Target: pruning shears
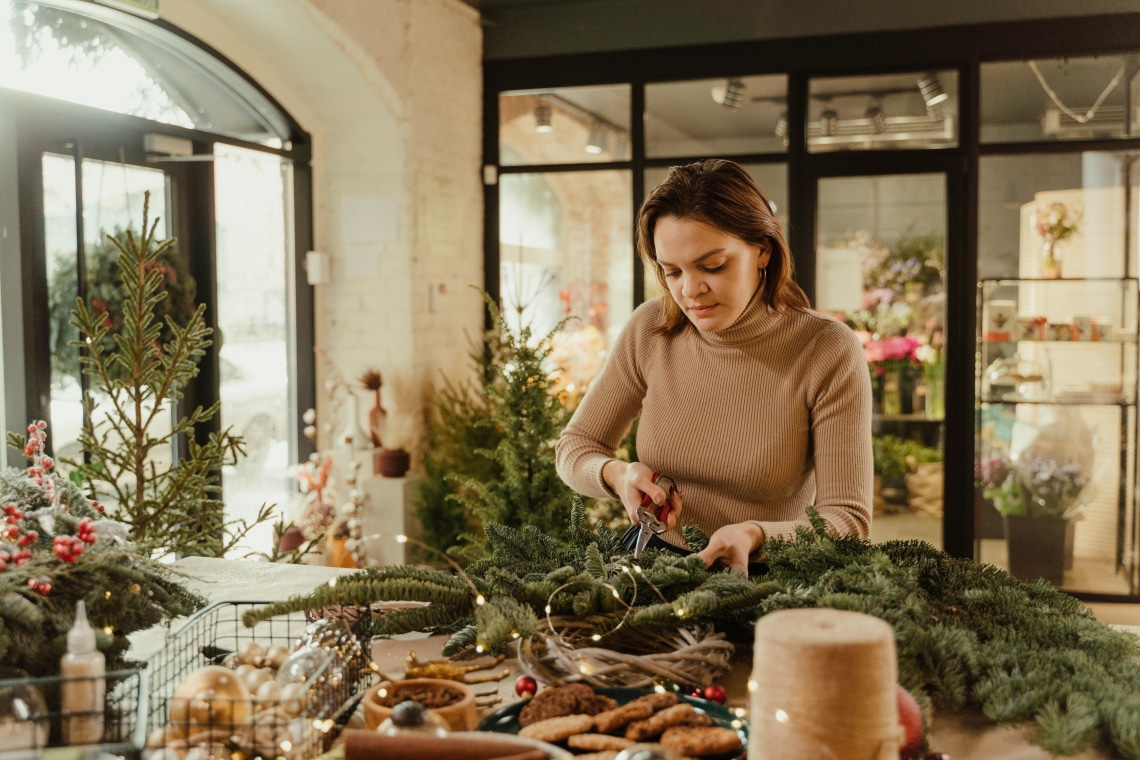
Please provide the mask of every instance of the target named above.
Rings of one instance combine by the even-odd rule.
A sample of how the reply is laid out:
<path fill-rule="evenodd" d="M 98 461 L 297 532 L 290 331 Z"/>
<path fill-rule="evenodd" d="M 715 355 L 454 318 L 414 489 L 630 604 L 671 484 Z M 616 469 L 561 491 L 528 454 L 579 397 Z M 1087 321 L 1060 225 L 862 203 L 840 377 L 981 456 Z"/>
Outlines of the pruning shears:
<path fill-rule="evenodd" d="M 664 475 L 659 471 L 655 471 L 652 476 L 652 482 L 666 490 L 666 500 L 659 509 L 655 509 L 652 500 L 648 494 L 644 494 L 636 511 L 637 518 L 639 525 L 639 530 L 633 556 L 638 559 L 651 538 L 666 531 L 669 516 L 672 510 L 671 497 L 680 490 L 675 482 L 669 475 Z"/>

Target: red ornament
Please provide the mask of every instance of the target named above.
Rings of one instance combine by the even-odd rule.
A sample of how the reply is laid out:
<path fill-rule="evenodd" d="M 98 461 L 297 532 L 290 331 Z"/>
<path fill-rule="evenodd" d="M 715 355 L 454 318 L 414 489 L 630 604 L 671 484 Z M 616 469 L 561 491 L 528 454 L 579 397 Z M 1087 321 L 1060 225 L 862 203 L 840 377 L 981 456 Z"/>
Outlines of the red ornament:
<path fill-rule="evenodd" d="M 923 742 L 925 731 L 923 716 L 920 708 L 914 697 L 902 685 L 896 685 L 896 694 L 898 706 L 899 720 L 904 730 L 904 738 L 899 750 L 900 760 L 910 760 L 917 757 L 917 753 Z"/>
<path fill-rule="evenodd" d="M 29 578 L 27 582 L 28 587 L 44 597 L 51 594 L 52 588 L 51 578 L 44 576 L 37 577 Z"/>
<path fill-rule="evenodd" d="M 515 684 L 515 691 L 518 696 L 525 698 L 529 698 L 534 696 L 537 690 L 537 682 L 532 676 L 524 675 L 518 678 Z"/>
<path fill-rule="evenodd" d="M 726 700 L 726 691 L 722 684 L 713 683 L 706 686 L 703 691 L 704 698 L 719 704 L 724 704 Z"/>

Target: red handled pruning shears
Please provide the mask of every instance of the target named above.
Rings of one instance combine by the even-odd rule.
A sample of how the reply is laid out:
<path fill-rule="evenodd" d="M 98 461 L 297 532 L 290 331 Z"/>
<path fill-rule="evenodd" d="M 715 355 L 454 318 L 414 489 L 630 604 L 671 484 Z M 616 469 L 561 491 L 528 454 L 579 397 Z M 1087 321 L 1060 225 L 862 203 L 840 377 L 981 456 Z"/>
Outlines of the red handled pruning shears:
<path fill-rule="evenodd" d="M 666 531 L 669 516 L 672 510 L 671 497 L 679 491 L 675 481 L 669 475 L 664 475 L 659 471 L 655 471 L 652 476 L 652 482 L 666 490 L 666 500 L 657 512 L 653 511 L 653 502 L 648 494 L 644 494 L 636 512 L 639 525 L 639 532 L 633 556 L 638 559 L 652 536 L 660 534 Z"/>

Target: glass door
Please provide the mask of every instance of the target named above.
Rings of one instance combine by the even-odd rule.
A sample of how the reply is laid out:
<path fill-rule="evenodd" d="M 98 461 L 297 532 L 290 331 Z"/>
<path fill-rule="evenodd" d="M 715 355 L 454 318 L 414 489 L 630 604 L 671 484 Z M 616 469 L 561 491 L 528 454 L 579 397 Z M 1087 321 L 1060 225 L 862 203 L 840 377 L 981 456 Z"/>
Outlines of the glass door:
<path fill-rule="evenodd" d="M 943 544 L 943 446 L 945 407 L 947 182 L 944 172 L 828 177 L 817 179 L 816 241 L 816 307 L 839 318 L 855 330 L 863 343 L 874 397 L 873 438 L 876 484 L 871 540 L 877 542 L 893 539 L 921 539 L 941 548 Z"/>
<path fill-rule="evenodd" d="M 170 178 L 162 169 L 84 158 L 78 164 L 72 155 L 46 153 L 42 154 L 44 251 L 49 315 L 50 382 L 48 411 L 49 443 L 57 459 L 79 459 L 84 455 L 78 439 L 84 420 L 83 393 L 88 383 L 80 370 L 78 333 L 70 324 L 77 297 L 84 297 L 96 310 L 106 313 L 106 324 L 113 332 L 120 324 L 122 294 L 117 267 L 118 249 L 108 236 L 124 240 L 128 229 L 139 234 L 145 194 L 150 193 L 149 220 L 158 219 L 157 239 L 170 237 L 170 221 L 167 206 Z M 194 311 L 193 293 L 184 291 L 187 278 L 168 277 L 167 297 L 161 309 L 177 319 Z M 107 426 L 108 402 L 96 395 L 92 418 L 98 427 Z M 172 453 L 170 448 L 152 450 L 152 458 L 169 463 Z M 170 431 L 170 415 L 160 416 L 156 434 Z M 171 273 L 187 270 L 183 263 Z M 180 263 L 176 253 L 166 258 Z"/>

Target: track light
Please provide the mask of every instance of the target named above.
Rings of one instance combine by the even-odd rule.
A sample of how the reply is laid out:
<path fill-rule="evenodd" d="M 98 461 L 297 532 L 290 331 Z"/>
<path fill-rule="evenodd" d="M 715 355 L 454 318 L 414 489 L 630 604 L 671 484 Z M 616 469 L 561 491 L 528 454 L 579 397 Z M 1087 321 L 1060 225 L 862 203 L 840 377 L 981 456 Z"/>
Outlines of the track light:
<path fill-rule="evenodd" d="M 886 128 L 886 120 L 881 106 L 876 99 L 872 99 L 869 103 L 865 112 L 864 116 L 870 124 L 871 130 L 876 134 L 884 132 Z"/>
<path fill-rule="evenodd" d="M 593 154 L 599 154 L 605 151 L 608 144 L 608 140 L 605 129 L 598 121 L 594 121 L 590 128 L 587 142 L 585 148 L 586 152 Z"/>
<path fill-rule="evenodd" d="M 949 96 L 944 90 L 937 76 L 931 72 L 927 72 L 920 77 L 917 82 L 926 107 L 929 118 L 936 120 L 942 118 L 942 104 L 948 100 Z"/>
<path fill-rule="evenodd" d="M 715 102 L 729 109 L 739 109 L 743 103 L 744 97 L 745 85 L 742 80 L 735 78 L 729 78 L 724 86 L 717 85 L 712 88 L 712 97 Z"/>
<path fill-rule="evenodd" d="M 775 123 L 774 133 L 777 137 L 784 138 L 787 134 L 788 128 L 787 111 L 781 111 Z"/>
<path fill-rule="evenodd" d="M 535 122 L 535 131 L 539 133 L 547 133 L 552 131 L 552 111 L 550 107 L 544 103 L 539 103 L 536 107 L 534 112 Z"/>
<path fill-rule="evenodd" d="M 820 115 L 820 126 L 821 134 L 825 136 L 833 135 L 837 131 L 838 125 L 838 113 L 829 105 Z"/>

